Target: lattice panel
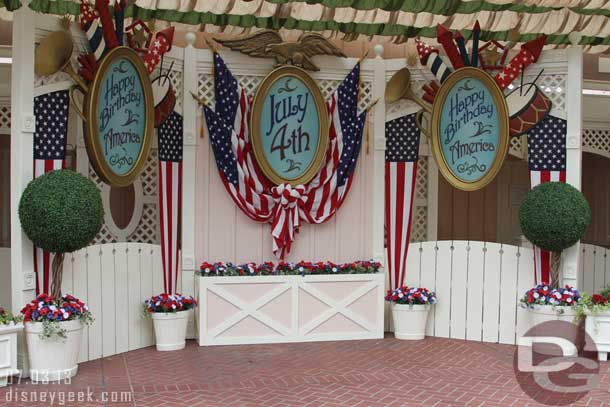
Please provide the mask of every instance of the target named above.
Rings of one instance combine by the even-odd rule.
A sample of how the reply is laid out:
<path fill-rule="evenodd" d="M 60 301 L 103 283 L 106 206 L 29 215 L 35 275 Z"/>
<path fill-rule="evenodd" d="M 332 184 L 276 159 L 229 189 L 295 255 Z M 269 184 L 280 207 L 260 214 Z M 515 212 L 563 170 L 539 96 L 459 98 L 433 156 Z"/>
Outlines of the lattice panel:
<path fill-rule="evenodd" d="M 427 239 L 427 206 L 419 206 L 413 208 L 413 217 L 411 225 L 411 235 L 410 240 L 411 242 L 426 241 Z"/>
<path fill-rule="evenodd" d="M 140 223 L 133 234 L 129 236 L 128 241 L 132 242 L 153 243 L 157 243 L 159 242 L 157 230 L 157 204 L 144 204 Z"/>
<path fill-rule="evenodd" d="M 527 141 L 526 136 L 522 135 L 518 137 L 511 137 L 510 141 L 509 150 L 509 154 L 519 158 L 524 159 L 527 157 Z"/>
<path fill-rule="evenodd" d="M 142 184 L 142 188 L 144 196 L 157 196 L 158 162 L 158 149 L 151 149 L 151 151 L 145 167 L 140 176 L 140 180 Z"/>
<path fill-rule="evenodd" d="M 213 106 L 215 101 L 214 90 L 214 83 L 213 76 L 208 74 L 199 74 L 198 85 L 198 96 L 204 100 L 208 105 Z M 239 84 L 246 92 L 249 96 L 253 97 L 257 88 L 263 77 L 255 76 L 244 76 L 236 75 Z M 360 92 L 359 109 L 364 111 L 372 102 L 372 83 L 369 81 L 361 81 Z M 335 80 L 328 80 L 322 79 L 316 81 L 324 97 L 327 98 L 334 92 L 341 81 Z"/>
<path fill-rule="evenodd" d="M 583 130 L 582 141 L 583 151 L 598 154 L 610 158 L 610 129 L 600 129 L 586 128 Z"/>
<path fill-rule="evenodd" d="M 427 201 L 428 191 L 428 164 L 429 156 L 420 156 L 417 165 L 417 169 L 415 197 L 416 200 L 419 199 Z"/>
<path fill-rule="evenodd" d="M 0 107 L 0 129 L 5 130 L 10 130 L 11 124 L 11 110 L 10 105 L 7 106 L 3 105 L 1 106 Z"/>
<path fill-rule="evenodd" d="M 158 243 L 158 232 L 157 207 L 156 198 L 152 202 L 149 198 L 147 203 L 143 204 L 142 214 L 138 225 L 134 232 L 127 238 L 127 242 Z M 157 149 L 151 149 L 146 165 L 139 179 L 142 185 L 143 196 L 135 199 L 143 199 L 146 197 L 157 197 L 157 173 L 158 153 Z M 118 242 L 118 238 L 110 231 L 108 227 L 104 224 L 100 232 L 94 240 L 94 244 L 112 243 Z M 89 166 L 89 177 L 96 185 L 100 191 L 104 191 L 103 182 L 97 175 L 91 166 Z M 109 208 L 104 209 L 109 211 Z"/>

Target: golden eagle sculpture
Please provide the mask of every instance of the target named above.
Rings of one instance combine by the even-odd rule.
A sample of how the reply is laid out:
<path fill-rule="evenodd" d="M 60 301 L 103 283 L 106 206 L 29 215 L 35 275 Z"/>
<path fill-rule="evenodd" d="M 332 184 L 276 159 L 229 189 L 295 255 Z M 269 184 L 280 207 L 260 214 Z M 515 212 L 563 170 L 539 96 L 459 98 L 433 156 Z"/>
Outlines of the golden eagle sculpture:
<path fill-rule="evenodd" d="M 316 55 L 330 55 L 342 57 L 347 56 L 327 39 L 320 34 L 314 33 L 305 33 L 295 42 L 284 42 L 280 34 L 272 30 L 264 30 L 241 38 L 226 40 L 214 38 L 214 40 L 223 45 L 233 50 L 241 52 L 250 56 L 257 57 L 275 58 L 278 65 L 290 64 L 311 71 L 319 71 L 319 69 L 313 62 L 311 58 Z"/>

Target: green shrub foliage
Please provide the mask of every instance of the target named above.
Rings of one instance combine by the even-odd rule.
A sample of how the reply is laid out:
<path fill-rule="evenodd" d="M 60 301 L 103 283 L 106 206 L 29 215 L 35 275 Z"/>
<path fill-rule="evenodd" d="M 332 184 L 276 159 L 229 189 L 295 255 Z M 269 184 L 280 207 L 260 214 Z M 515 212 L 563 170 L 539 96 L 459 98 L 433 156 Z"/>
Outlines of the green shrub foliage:
<path fill-rule="evenodd" d="M 55 170 L 30 181 L 21 198 L 19 206 L 19 217 L 24 231 L 30 240 L 37 246 L 48 251 L 58 253 L 66 253 L 78 250 L 89 244 L 100 230 L 103 222 L 103 208 L 101 195 L 94 183 L 83 176 L 71 170 Z"/>
<path fill-rule="evenodd" d="M 557 182 L 548 182 L 539 185 L 529 191 L 520 208 L 519 216 L 522 232 L 529 241 L 544 250 L 556 252 L 560 252 L 576 243 L 583 235 L 590 221 L 590 210 L 588 202 L 582 193 L 569 184 Z"/>

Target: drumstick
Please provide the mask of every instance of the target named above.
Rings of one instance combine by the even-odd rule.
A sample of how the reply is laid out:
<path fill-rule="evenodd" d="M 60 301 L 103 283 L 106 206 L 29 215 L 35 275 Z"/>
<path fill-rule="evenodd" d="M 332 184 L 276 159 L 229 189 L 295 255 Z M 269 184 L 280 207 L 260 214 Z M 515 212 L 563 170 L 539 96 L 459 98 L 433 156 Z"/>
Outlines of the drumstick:
<path fill-rule="evenodd" d="M 524 70 L 525 68 L 523 64 L 521 66 L 521 72 L 520 89 L 520 96 L 522 96 L 523 83 L 524 79 Z"/>
<path fill-rule="evenodd" d="M 174 65 L 175 61 L 172 61 L 168 70 L 168 74 L 167 72 L 166 77 L 163 83 L 164 85 L 165 83 L 169 78 L 169 75 Z"/>
<path fill-rule="evenodd" d="M 532 83 L 531 83 L 526 92 L 526 94 L 528 93 L 532 86 L 534 86 L 536 81 L 538 80 L 544 71 L 544 68 L 543 68 L 536 77 Z"/>

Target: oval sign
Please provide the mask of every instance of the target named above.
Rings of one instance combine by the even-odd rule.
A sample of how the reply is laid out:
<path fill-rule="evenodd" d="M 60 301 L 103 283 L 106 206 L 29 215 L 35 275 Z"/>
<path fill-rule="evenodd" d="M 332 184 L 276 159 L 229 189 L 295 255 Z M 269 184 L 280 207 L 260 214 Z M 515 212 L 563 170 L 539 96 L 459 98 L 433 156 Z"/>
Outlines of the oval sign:
<path fill-rule="evenodd" d="M 431 143 L 439 169 L 448 182 L 459 189 L 469 191 L 481 189 L 494 179 L 501 167 L 508 151 L 509 134 L 508 129 L 509 117 L 504 95 L 491 76 L 482 70 L 471 67 L 466 67 L 456 71 L 450 75 L 440 88 L 434 101 L 431 123 Z"/>
<path fill-rule="evenodd" d="M 128 47 L 119 47 L 110 51 L 103 59 L 98 69 L 85 104 L 86 130 L 85 140 L 89 157 L 95 170 L 102 180 L 113 186 L 126 186 L 131 184 L 139 175 L 143 169 L 150 150 L 154 125 L 154 110 L 151 83 L 146 70 L 139 55 Z"/>
<path fill-rule="evenodd" d="M 328 116 L 325 102 L 320 90 L 313 79 L 302 69 L 291 66 L 285 66 L 272 71 L 261 83 L 254 98 L 251 122 L 251 141 L 256 159 L 265 176 L 275 184 L 289 183 L 293 185 L 306 184 L 317 174 L 323 161 L 328 144 Z"/>

